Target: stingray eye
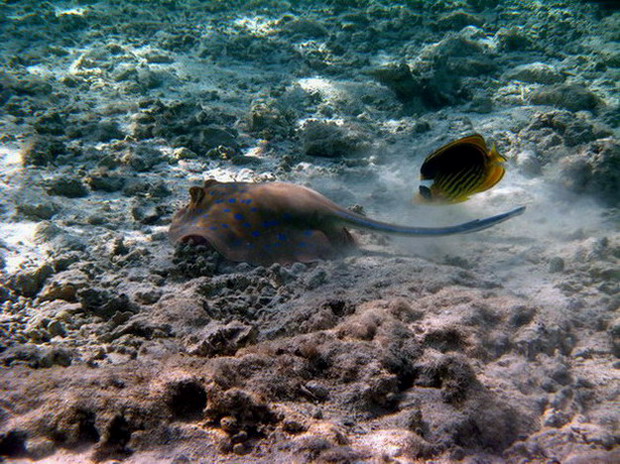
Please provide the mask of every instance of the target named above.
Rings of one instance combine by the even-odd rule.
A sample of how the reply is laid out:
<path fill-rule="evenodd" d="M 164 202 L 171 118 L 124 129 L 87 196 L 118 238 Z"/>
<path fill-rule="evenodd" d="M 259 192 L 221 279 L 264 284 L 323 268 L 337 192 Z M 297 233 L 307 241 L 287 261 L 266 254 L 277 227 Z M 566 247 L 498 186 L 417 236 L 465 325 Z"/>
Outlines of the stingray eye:
<path fill-rule="evenodd" d="M 201 202 L 201 201 L 204 197 L 205 193 L 203 189 L 204 188 L 196 187 L 191 187 L 189 190 L 192 205 L 196 205 Z"/>

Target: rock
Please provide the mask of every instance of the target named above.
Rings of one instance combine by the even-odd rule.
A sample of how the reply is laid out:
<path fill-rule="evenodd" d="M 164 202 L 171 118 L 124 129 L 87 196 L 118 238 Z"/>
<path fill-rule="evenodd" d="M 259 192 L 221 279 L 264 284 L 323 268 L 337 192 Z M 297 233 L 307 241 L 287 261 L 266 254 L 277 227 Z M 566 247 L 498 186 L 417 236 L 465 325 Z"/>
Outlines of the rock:
<path fill-rule="evenodd" d="M 259 137 L 269 140 L 279 137 L 286 137 L 291 136 L 294 132 L 295 115 L 293 111 L 284 107 L 276 99 L 262 99 L 252 102 L 250 118 L 250 129 L 251 133 Z"/>
<path fill-rule="evenodd" d="M 11 83 L 12 90 L 18 95 L 27 95 L 31 96 L 44 95 L 48 95 L 52 92 L 53 88 L 48 79 L 40 78 L 34 75 L 27 75 L 17 79 Z"/>
<path fill-rule="evenodd" d="M 198 142 L 203 148 L 207 150 L 221 146 L 236 149 L 238 146 L 236 139 L 236 134 L 232 130 L 222 127 L 211 125 L 201 130 L 198 135 Z"/>
<path fill-rule="evenodd" d="M 562 160 L 560 172 L 561 180 L 565 187 L 577 193 L 588 193 L 600 198 L 612 206 L 620 204 L 620 197 L 618 193 L 620 186 L 620 148 L 620 143 L 612 138 L 598 140 L 589 144 L 579 154 L 568 157 Z"/>
<path fill-rule="evenodd" d="M 149 181 L 138 178 L 129 178 L 125 180 L 123 191 L 123 194 L 127 196 L 145 197 L 162 198 L 168 196 L 171 192 L 166 186 L 163 180 L 159 180 Z"/>
<path fill-rule="evenodd" d="M 35 369 L 42 368 L 49 368 L 55 365 L 66 367 L 71 365 L 73 356 L 69 350 L 60 347 L 40 348 L 34 345 L 26 344 L 22 344 L 13 347 L 0 354 L 0 360 L 3 365 L 7 366 L 24 363 Z"/>
<path fill-rule="evenodd" d="M 166 64 L 174 62 L 174 58 L 170 55 L 166 53 L 159 51 L 155 50 L 151 50 L 146 53 L 144 57 L 148 63 L 161 64 Z"/>
<path fill-rule="evenodd" d="M 53 195 L 62 196 L 70 198 L 78 198 L 87 196 L 89 192 L 87 188 L 80 179 L 66 175 L 64 175 L 52 179 L 45 184 L 45 188 L 48 194 Z"/>
<path fill-rule="evenodd" d="M 115 139 L 120 140 L 124 139 L 125 135 L 116 121 L 104 121 L 91 124 L 81 129 L 87 139 L 99 142 L 108 142 Z"/>
<path fill-rule="evenodd" d="M 232 127 L 239 117 L 214 108 L 204 107 L 192 100 L 165 104 L 159 101 L 150 102 L 144 112 L 136 116 L 133 131 L 135 138 L 142 139 L 156 137 L 168 139 L 173 147 L 185 147 L 198 154 L 206 153 L 210 149 L 222 145 L 237 150 L 237 131 Z"/>
<path fill-rule="evenodd" d="M 412 102 L 416 97 L 420 97 L 420 83 L 418 78 L 414 77 L 409 66 L 405 63 L 399 63 L 401 64 L 382 67 L 370 71 L 369 74 L 393 91 L 398 99 L 403 102 Z"/>
<path fill-rule="evenodd" d="M 189 337 L 186 342 L 188 353 L 192 355 L 208 357 L 226 355 L 232 355 L 240 348 L 252 343 L 256 340 L 258 333 L 255 327 L 234 321 L 224 325 L 217 322 L 212 323 L 199 332 Z"/>
<path fill-rule="evenodd" d="M 64 367 L 67 367 L 71 365 L 73 357 L 72 353 L 68 350 L 64 348 L 52 348 L 43 355 L 40 361 L 39 367 L 48 368 L 56 365 Z"/>
<path fill-rule="evenodd" d="M 484 24 L 484 20 L 476 16 L 463 11 L 455 11 L 442 16 L 437 20 L 436 29 L 443 31 L 450 30 L 459 30 L 471 25 L 480 27 Z"/>
<path fill-rule="evenodd" d="M 34 123 L 34 128 L 37 134 L 44 135 L 64 135 L 67 127 L 67 120 L 65 115 L 54 111 L 52 112 L 46 113 L 38 117 Z"/>
<path fill-rule="evenodd" d="M 16 207 L 17 213 L 34 220 L 48 220 L 50 219 L 61 210 L 61 206 L 52 201 L 38 201 L 33 203 L 25 202 L 17 205 Z"/>
<path fill-rule="evenodd" d="M 531 94 L 530 99 L 533 104 L 542 105 L 550 105 L 566 109 L 570 111 L 579 111 L 584 110 L 591 111 L 596 109 L 601 103 L 600 99 L 592 92 L 583 86 L 576 84 L 559 84 L 547 88 L 543 88 L 535 91 Z"/>
<path fill-rule="evenodd" d="M 99 169 L 92 172 L 86 179 L 86 183 L 91 189 L 96 191 L 115 192 L 121 190 L 125 183 L 125 177 L 116 173 L 111 173 L 104 169 Z"/>
<path fill-rule="evenodd" d="M 136 301 L 142 304 L 151 305 L 157 302 L 160 298 L 162 294 L 162 291 L 154 288 L 145 288 L 136 291 L 135 295 Z"/>
<path fill-rule="evenodd" d="M 156 165 L 165 160 L 165 159 L 161 151 L 155 148 L 145 144 L 130 146 L 122 157 L 122 163 L 129 166 L 139 172 L 144 172 L 148 171 Z"/>
<path fill-rule="evenodd" d="M 180 148 L 175 148 L 173 151 L 173 157 L 178 160 L 194 159 L 198 158 L 198 155 L 194 152 L 184 147 L 178 147 Z"/>
<path fill-rule="evenodd" d="M 548 268 L 550 273 L 556 273 L 563 272 L 565 267 L 565 264 L 563 259 L 559 257 L 553 257 L 549 262 Z"/>
<path fill-rule="evenodd" d="M 547 64 L 538 62 L 518 66 L 506 72 L 503 77 L 505 79 L 509 79 L 532 83 L 547 84 L 553 84 L 565 81 L 564 80 L 564 76 L 559 73 L 555 68 Z"/>
<path fill-rule="evenodd" d="M 526 32 L 523 27 L 518 27 L 500 28 L 496 34 L 495 38 L 501 51 L 516 51 L 529 50 L 533 48 L 535 43 Z"/>
<path fill-rule="evenodd" d="M 547 427 L 559 428 L 563 426 L 570 421 L 570 417 L 562 411 L 558 411 L 553 409 L 550 409 L 544 414 L 543 419 L 543 425 Z"/>
<path fill-rule="evenodd" d="M 316 20 L 303 18 L 281 21 L 280 22 L 280 28 L 281 32 L 292 36 L 297 39 L 307 38 L 311 39 L 322 38 L 329 34 L 326 28 Z"/>
<path fill-rule="evenodd" d="M 30 139 L 21 149 L 21 155 L 23 166 L 33 165 L 38 166 L 44 166 L 56 160 L 58 156 L 63 155 L 67 153 L 67 149 L 64 143 L 52 137 L 38 136 Z"/>
<path fill-rule="evenodd" d="M 175 79 L 173 75 L 169 72 L 161 69 L 139 68 L 137 74 L 137 81 L 143 90 L 152 90 L 160 87 L 168 81 L 174 81 Z"/>
<path fill-rule="evenodd" d="M 42 221 L 35 227 L 34 236 L 36 243 L 49 243 L 56 252 L 65 253 L 70 250 L 79 251 L 83 250 L 86 245 L 85 241 L 82 237 L 65 232 L 64 230 L 52 222 L 46 221 Z"/>
<path fill-rule="evenodd" d="M 246 436 L 251 437 L 257 435 L 263 426 L 277 422 L 277 416 L 271 409 L 267 403 L 258 396 L 244 390 L 233 388 L 222 392 L 219 388 L 213 388 L 209 393 L 209 401 L 205 413 L 208 419 L 221 427 L 230 435 L 235 435 L 241 432 L 245 432 Z"/>
<path fill-rule="evenodd" d="M 126 294 L 116 294 L 100 288 L 94 287 L 87 287 L 77 291 L 77 299 L 81 304 L 83 312 L 92 313 L 104 319 L 108 319 L 118 312 L 133 312 L 134 308 Z"/>
<path fill-rule="evenodd" d="M 132 215 L 135 220 L 143 224 L 149 225 L 157 223 L 160 219 L 163 213 L 162 206 L 146 201 L 140 201 L 135 203 L 131 210 Z"/>
<path fill-rule="evenodd" d="M 533 121 L 519 134 L 523 137 L 534 142 L 539 146 L 544 145 L 542 141 L 547 136 L 557 134 L 561 136 L 565 145 L 570 147 L 586 143 L 612 135 L 611 131 L 603 125 L 592 122 L 592 119 L 583 114 L 575 114 L 569 111 L 561 110 L 554 110 L 543 113 L 538 113 L 534 116 Z M 554 134 L 544 130 L 551 129 Z M 546 145 L 554 145 L 555 143 Z"/>
<path fill-rule="evenodd" d="M 612 347 L 612 354 L 618 358 L 620 358 L 620 318 L 618 318 L 612 322 L 609 327 L 608 332 L 611 341 Z"/>
<path fill-rule="evenodd" d="M 494 73 L 497 65 L 488 46 L 478 36 L 479 29 L 473 26 L 468 26 L 456 35 L 450 35 L 437 43 L 425 48 L 422 52 L 411 71 L 418 81 L 417 92 L 424 105 L 430 108 L 437 108 L 458 103 L 470 98 L 470 93 L 463 84 L 462 78 L 473 76 L 477 78 Z"/>
<path fill-rule="evenodd" d="M 89 283 L 89 279 L 87 275 L 78 270 L 67 270 L 56 274 L 45 286 L 41 291 L 39 296 L 41 300 L 55 300 L 59 299 L 64 301 L 73 302 L 77 301 L 77 293 L 82 289 L 86 288 Z"/>
<path fill-rule="evenodd" d="M 46 438 L 40 437 L 42 438 L 36 438 L 32 440 L 28 440 L 27 447 L 27 452 L 29 457 L 37 461 L 42 459 L 53 454 L 56 450 L 56 445 L 53 440 Z"/>
<path fill-rule="evenodd" d="M 21 271 L 14 274 L 10 277 L 8 284 L 10 288 L 18 294 L 28 297 L 34 297 L 38 294 L 47 278 L 53 274 L 53 268 L 48 264 L 43 264 L 43 265 L 33 270 L 27 271 Z"/>
<path fill-rule="evenodd" d="M 305 284 L 306 288 L 310 290 L 314 289 L 320 286 L 326 282 L 328 278 L 327 272 L 323 269 L 317 269 L 311 274 L 308 277 Z"/>
<path fill-rule="evenodd" d="M 524 151 L 518 155 L 517 161 L 517 165 L 521 173 L 529 177 L 534 177 L 539 176 L 542 172 L 542 163 L 538 156 L 532 151 Z"/>
<path fill-rule="evenodd" d="M 330 157 L 328 158 L 336 157 L 349 156 L 357 153 L 363 148 L 364 144 L 359 134 L 335 123 L 312 120 L 306 123 L 302 129 L 303 151 L 307 156 Z"/>
<path fill-rule="evenodd" d="M 572 453 L 562 462 L 565 464 L 615 464 L 620 462 L 620 449 L 616 448 L 608 451 L 591 451 L 583 453 Z"/>

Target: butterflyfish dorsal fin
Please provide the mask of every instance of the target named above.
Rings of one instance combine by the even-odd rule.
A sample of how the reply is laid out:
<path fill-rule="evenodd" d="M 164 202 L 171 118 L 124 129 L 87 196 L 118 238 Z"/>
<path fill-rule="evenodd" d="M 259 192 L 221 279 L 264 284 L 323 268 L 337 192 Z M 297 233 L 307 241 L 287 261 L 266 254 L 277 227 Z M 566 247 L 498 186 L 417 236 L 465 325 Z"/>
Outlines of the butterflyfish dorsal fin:
<path fill-rule="evenodd" d="M 488 150 L 486 143 L 484 139 L 481 135 L 476 133 L 462 138 L 449 143 L 443 146 L 436 150 L 426 157 L 424 163 L 426 163 L 438 157 L 439 157 L 447 151 L 457 146 L 462 145 L 473 145 L 477 147 L 486 154 Z"/>

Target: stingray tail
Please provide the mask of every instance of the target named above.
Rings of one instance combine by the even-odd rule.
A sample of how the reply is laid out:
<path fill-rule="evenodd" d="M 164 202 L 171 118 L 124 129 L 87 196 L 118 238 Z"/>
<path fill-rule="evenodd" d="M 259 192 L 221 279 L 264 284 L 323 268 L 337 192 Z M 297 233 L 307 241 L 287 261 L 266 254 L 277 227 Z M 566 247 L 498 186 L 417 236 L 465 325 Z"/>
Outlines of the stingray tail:
<path fill-rule="evenodd" d="M 338 210 L 337 215 L 350 226 L 382 232 L 411 236 L 437 236 L 459 234 L 475 232 L 486 229 L 521 214 L 525 211 L 525 205 L 497 215 L 481 219 L 477 219 L 457 225 L 442 227 L 414 227 L 397 225 L 373 220 L 345 210 Z"/>

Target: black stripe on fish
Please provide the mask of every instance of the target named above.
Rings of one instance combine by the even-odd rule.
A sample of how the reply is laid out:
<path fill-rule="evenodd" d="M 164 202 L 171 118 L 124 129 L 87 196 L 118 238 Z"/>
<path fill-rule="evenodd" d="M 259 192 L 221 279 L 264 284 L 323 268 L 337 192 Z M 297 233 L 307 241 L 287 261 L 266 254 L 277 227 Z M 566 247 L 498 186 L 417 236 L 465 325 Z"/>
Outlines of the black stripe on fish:
<path fill-rule="evenodd" d="M 469 179 L 463 186 L 463 191 L 467 192 L 471 192 L 479 185 L 481 180 L 484 178 L 485 170 L 484 166 L 477 166 L 473 171 Z"/>
<path fill-rule="evenodd" d="M 458 172 L 449 183 L 446 184 L 446 190 L 450 195 L 452 197 L 457 197 L 463 190 L 463 181 L 470 175 L 471 167 L 470 169 L 466 169 Z"/>

